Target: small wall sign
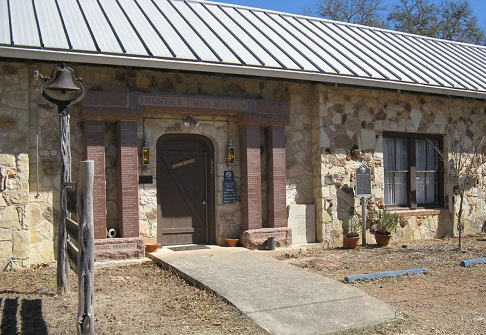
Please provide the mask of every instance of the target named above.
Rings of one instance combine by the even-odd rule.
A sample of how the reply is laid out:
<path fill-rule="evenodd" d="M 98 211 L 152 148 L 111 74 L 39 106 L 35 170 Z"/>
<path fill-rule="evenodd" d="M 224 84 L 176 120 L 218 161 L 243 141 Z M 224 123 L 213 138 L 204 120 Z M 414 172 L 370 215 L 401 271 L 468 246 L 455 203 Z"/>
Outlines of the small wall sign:
<path fill-rule="evenodd" d="M 223 203 L 236 203 L 236 183 L 234 179 L 233 171 L 224 171 L 223 192 Z"/>
<path fill-rule="evenodd" d="M 193 164 L 197 161 L 196 160 L 195 158 L 190 158 L 188 159 L 183 161 L 177 162 L 172 164 L 172 169 L 175 169 L 192 164 Z"/>

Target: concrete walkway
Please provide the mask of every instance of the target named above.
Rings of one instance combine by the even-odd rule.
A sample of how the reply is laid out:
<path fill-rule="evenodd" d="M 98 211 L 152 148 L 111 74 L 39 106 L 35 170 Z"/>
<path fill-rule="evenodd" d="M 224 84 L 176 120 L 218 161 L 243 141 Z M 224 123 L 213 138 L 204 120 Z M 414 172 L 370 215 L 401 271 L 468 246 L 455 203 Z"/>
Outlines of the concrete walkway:
<path fill-rule="evenodd" d="M 352 328 L 381 323 L 395 319 L 397 313 L 394 309 L 356 288 L 288 264 L 269 257 L 272 252 L 254 251 L 238 247 L 232 248 L 211 246 L 207 250 L 173 251 L 165 247 L 147 256 L 165 267 L 173 270 L 189 281 L 200 287 L 211 291 L 227 300 L 248 316 L 261 327 L 273 335 L 297 335 L 326 334 Z"/>

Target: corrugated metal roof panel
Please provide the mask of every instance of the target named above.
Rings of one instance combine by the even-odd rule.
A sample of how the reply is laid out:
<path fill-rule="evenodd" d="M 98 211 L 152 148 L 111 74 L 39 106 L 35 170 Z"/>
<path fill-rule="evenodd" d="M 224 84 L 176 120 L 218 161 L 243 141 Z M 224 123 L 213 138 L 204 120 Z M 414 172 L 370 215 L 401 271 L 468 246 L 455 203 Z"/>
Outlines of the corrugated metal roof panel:
<path fill-rule="evenodd" d="M 192 8 L 206 24 L 208 28 L 215 34 L 217 34 L 222 44 L 231 51 L 234 56 L 243 64 L 247 65 L 260 66 L 262 65 L 258 59 L 243 45 L 237 35 L 225 26 L 220 16 L 222 15 L 215 15 L 211 9 L 207 8 Z M 190 3 L 190 7 L 199 6 L 206 6 L 202 3 Z"/>
<path fill-rule="evenodd" d="M 207 8 L 216 16 L 217 16 L 227 29 L 232 32 L 246 48 L 256 58 L 260 61 L 260 65 L 271 68 L 279 68 L 281 66 L 271 54 L 263 47 L 262 43 L 254 39 L 252 35 L 247 32 L 238 22 L 233 15 L 237 17 L 237 13 L 234 13 L 234 8 L 229 8 L 222 6 L 217 6 L 217 7 L 209 5 Z"/>
<path fill-rule="evenodd" d="M 201 20 L 202 13 L 207 11 L 203 8 L 198 8 L 202 5 L 192 3 L 189 7 L 186 2 L 174 2 L 174 6 L 181 15 L 185 17 L 190 24 L 200 37 L 208 46 L 222 63 L 242 64 L 241 58 L 238 58 L 229 45 L 225 42 L 221 35 L 221 31 L 218 31 L 208 25 L 205 21 Z"/>
<path fill-rule="evenodd" d="M 235 8 L 236 13 L 232 13 L 234 19 L 246 32 L 248 34 L 259 43 L 261 47 L 277 61 L 281 68 L 286 69 L 301 70 L 303 69 L 302 65 L 290 55 L 286 51 L 282 45 L 271 39 L 271 33 L 264 25 L 260 24 L 249 10 L 244 10 Z"/>
<path fill-rule="evenodd" d="M 42 37 L 43 46 L 47 48 L 62 49 L 68 49 L 69 45 L 60 16 L 55 3 L 53 0 L 44 0 L 40 1 L 38 0 L 34 2 L 39 24 L 40 34 Z"/>
<path fill-rule="evenodd" d="M 420 56 L 415 54 L 414 50 L 405 45 L 401 45 L 388 34 L 382 31 L 376 31 L 371 29 L 367 29 L 367 32 L 371 34 L 371 38 L 375 38 L 379 41 L 391 51 L 406 62 L 410 67 L 412 69 L 416 69 L 416 73 L 415 77 L 417 80 L 419 73 L 424 80 L 418 80 L 419 83 L 427 85 L 431 85 L 442 86 L 441 82 L 436 79 L 435 76 L 428 65 L 424 64 L 424 63 Z"/>
<path fill-rule="evenodd" d="M 260 28 L 272 41 L 276 45 L 280 46 L 280 49 L 288 55 L 294 62 L 300 66 L 302 70 L 314 72 L 324 72 L 324 70 L 315 63 L 311 58 L 311 53 L 309 49 L 302 45 L 302 43 L 296 39 L 273 19 L 274 14 L 270 14 L 260 11 L 252 11 L 252 18 L 256 26 L 261 26 Z M 265 30 L 261 27 L 265 27 Z"/>
<path fill-rule="evenodd" d="M 137 37 L 140 39 L 141 43 L 138 48 L 143 47 L 145 53 L 155 54 L 161 57 L 173 57 L 173 55 L 164 43 L 162 39 L 153 26 L 153 24 L 148 17 L 138 5 L 138 3 L 131 0 L 118 0 L 126 14 L 130 13 L 130 20 Z"/>
<path fill-rule="evenodd" d="M 10 27 L 10 13 L 7 0 L 0 0 L 0 44 L 8 45 L 12 44 L 10 36 L 11 34 Z"/>
<path fill-rule="evenodd" d="M 100 5 L 107 20 L 110 22 L 114 32 L 126 54 L 148 56 L 148 53 L 143 44 L 134 30 L 130 22 L 116 1 L 110 0 L 98 0 Z M 130 11 L 130 17 L 134 15 L 134 12 Z M 133 8 L 137 11 L 136 7 Z"/>
<path fill-rule="evenodd" d="M 311 38 L 309 32 L 303 27 L 292 19 L 292 17 L 279 14 L 270 14 L 270 16 L 281 29 L 284 29 L 290 42 L 297 48 L 303 52 L 314 65 L 317 68 L 326 73 L 341 74 L 351 74 L 343 65 L 335 60 L 327 50 Z"/>
<path fill-rule="evenodd" d="M 201 38 L 190 24 L 185 17 L 181 16 L 175 7 L 174 3 L 179 1 L 158 1 L 157 5 L 162 13 L 163 12 L 182 39 L 187 43 L 188 47 L 192 49 L 196 59 L 204 61 L 215 62 L 221 62 L 220 58 L 211 49 L 206 41 Z"/>
<path fill-rule="evenodd" d="M 9 2 L 10 7 L 11 27 L 13 39 L 12 43 L 15 45 L 36 47 L 38 48 L 42 47 L 39 37 L 39 32 L 37 28 L 37 23 L 33 6 L 31 0 L 18 0 Z"/>
<path fill-rule="evenodd" d="M 94 52 L 98 52 L 97 46 L 84 19 L 83 14 L 80 10 L 76 1 L 77 0 L 67 0 L 63 1 L 56 1 L 62 14 L 62 20 L 66 28 L 67 39 L 69 40 L 72 49 L 81 51 Z"/>
<path fill-rule="evenodd" d="M 355 76 L 360 77 L 370 77 L 373 75 L 369 70 L 367 65 L 363 63 L 355 53 L 340 42 L 336 40 L 327 32 L 326 26 L 321 25 L 319 21 L 318 21 L 308 19 L 301 22 L 316 36 L 320 43 L 324 43 L 334 59 L 339 60 L 348 67 L 349 71 Z"/>
<path fill-rule="evenodd" d="M 370 72 L 370 76 L 374 78 L 389 80 L 401 80 L 401 77 L 396 74 L 388 65 L 375 58 L 376 57 L 374 48 L 370 45 L 364 45 L 361 41 L 357 41 L 352 38 L 347 31 L 338 28 L 342 25 L 331 23 L 321 23 L 326 26 L 327 34 L 337 41 L 338 41 L 355 56 L 358 61 Z M 344 29 L 347 28 L 344 24 Z"/>
<path fill-rule="evenodd" d="M 155 54 L 159 57 L 164 57 L 166 56 L 178 59 L 187 60 L 189 59 L 194 60 L 195 58 L 194 54 L 185 42 L 159 9 L 151 0 L 139 0 L 138 3 L 146 16 L 156 30 L 158 34 L 163 41 L 164 46 L 170 51 L 170 56 L 165 53 L 155 53 L 155 49 L 152 49 Z"/>
<path fill-rule="evenodd" d="M 0 0 L 0 50 L 3 57 L 20 57 L 58 61 L 68 61 L 250 75 L 409 90 L 442 94 L 486 97 L 486 47 L 440 40 L 386 30 L 278 12 L 206 1 L 178 0 Z"/>
<path fill-rule="evenodd" d="M 111 22 L 108 21 L 104 13 L 102 8 L 98 5 L 97 1 L 89 0 L 79 0 L 83 14 L 91 31 L 101 53 L 108 53 L 125 54 L 125 51 L 122 47 L 117 37 L 114 33 Z"/>

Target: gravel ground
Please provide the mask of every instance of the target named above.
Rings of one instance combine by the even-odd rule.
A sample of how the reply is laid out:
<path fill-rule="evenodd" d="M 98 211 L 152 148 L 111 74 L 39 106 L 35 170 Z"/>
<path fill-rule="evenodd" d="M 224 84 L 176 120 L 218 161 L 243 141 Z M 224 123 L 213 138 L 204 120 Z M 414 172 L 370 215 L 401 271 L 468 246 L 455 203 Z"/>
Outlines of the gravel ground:
<path fill-rule="evenodd" d="M 353 250 L 343 249 L 325 250 L 313 247 L 291 250 L 279 249 L 277 259 L 341 281 L 345 276 L 387 270 L 425 267 L 430 270 L 424 275 L 412 275 L 355 282 L 351 284 L 384 301 L 401 311 L 404 320 L 341 333 L 341 335 L 368 334 L 486 334 L 486 264 L 477 264 L 465 269 L 459 265 L 460 260 L 486 257 L 486 234 L 466 238 L 463 252 L 457 251 L 457 239 L 425 241 L 403 244 L 393 243 L 387 248 L 361 247 Z M 255 335 L 266 334 L 247 317 L 220 298 L 191 286 L 173 274 L 160 268 L 151 261 L 142 264 L 112 268 L 97 269 L 95 273 L 95 324 L 96 334 L 228 334 Z M 71 275 L 71 293 L 65 297 L 56 295 L 55 267 L 46 265 L 28 271 L 18 272 L 0 272 L 0 333 L 5 335 L 14 334 L 76 334 L 75 322 L 77 313 L 77 277 Z"/>

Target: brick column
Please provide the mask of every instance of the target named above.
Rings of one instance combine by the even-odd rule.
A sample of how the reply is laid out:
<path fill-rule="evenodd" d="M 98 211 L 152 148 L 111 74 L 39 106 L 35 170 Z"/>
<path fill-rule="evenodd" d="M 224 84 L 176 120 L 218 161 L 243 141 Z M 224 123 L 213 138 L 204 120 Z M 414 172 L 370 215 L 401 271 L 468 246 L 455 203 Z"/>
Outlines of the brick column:
<path fill-rule="evenodd" d="M 242 190 L 241 194 L 242 210 L 242 226 L 244 230 L 262 228 L 261 191 L 261 169 L 260 146 L 260 127 L 253 125 L 246 125 L 240 127 L 241 135 L 240 143 L 241 147 L 241 186 Z"/>
<path fill-rule="evenodd" d="M 284 126 L 274 126 L 268 128 L 269 158 L 269 177 L 268 208 L 268 222 L 269 228 L 276 228 L 287 227 L 286 191 L 286 163 L 285 140 L 285 130 Z"/>
<path fill-rule="evenodd" d="M 105 124 L 103 121 L 89 120 L 84 120 L 84 129 L 86 160 L 94 160 L 93 205 L 94 235 L 95 239 L 102 239 L 107 237 L 106 208 L 106 200 L 105 151 L 104 135 L 105 129 Z"/>
<path fill-rule="evenodd" d="M 137 123 L 134 121 L 119 121 L 117 125 L 118 149 L 118 212 L 119 228 L 121 237 L 139 237 L 139 210 L 138 187 L 138 161 L 137 138 Z"/>

